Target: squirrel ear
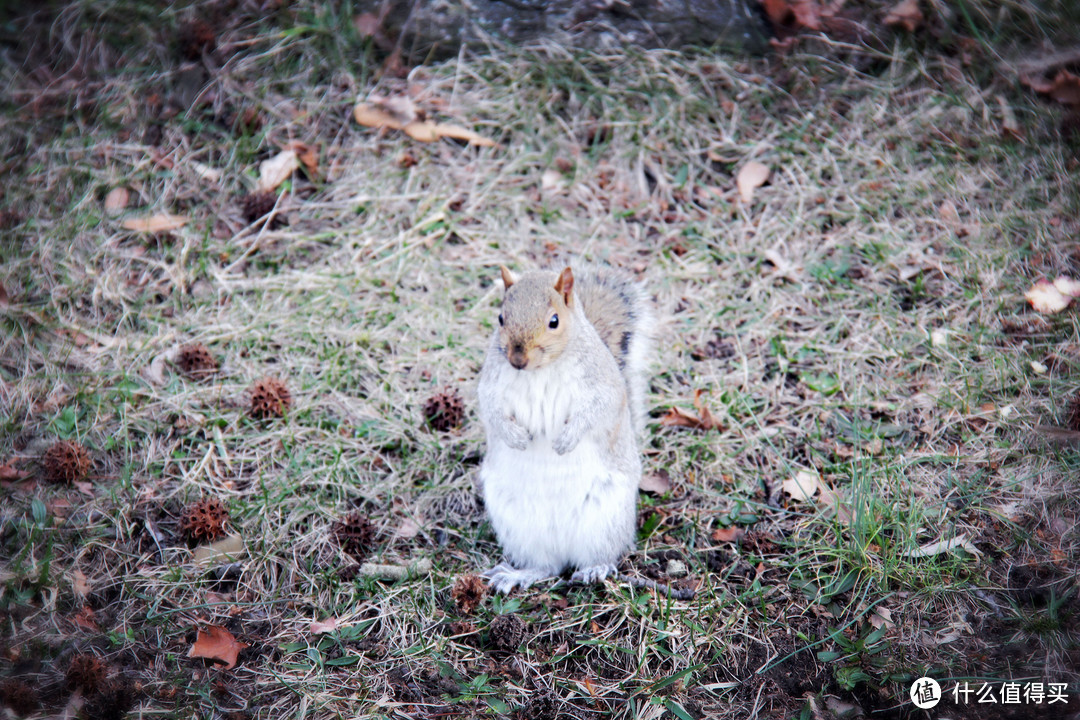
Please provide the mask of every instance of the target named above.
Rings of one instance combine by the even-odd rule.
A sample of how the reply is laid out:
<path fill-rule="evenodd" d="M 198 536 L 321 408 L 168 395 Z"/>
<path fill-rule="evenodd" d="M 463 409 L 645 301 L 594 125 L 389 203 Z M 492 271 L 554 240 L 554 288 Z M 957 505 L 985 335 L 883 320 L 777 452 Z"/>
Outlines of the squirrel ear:
<path fill-rule="evenodd" d="M 501 274 L 505 289 L 509 289 L 517 280 L 506 266 L 500 265 Z"/>
<path fill-rule="evenodd" d="M 569 306 L 572 304 L 572 292 L 574 281 L 572 271 L 570 267 L 566 267 L 559 276 L 554 288 L 562 297 L 564 302 Z"/>

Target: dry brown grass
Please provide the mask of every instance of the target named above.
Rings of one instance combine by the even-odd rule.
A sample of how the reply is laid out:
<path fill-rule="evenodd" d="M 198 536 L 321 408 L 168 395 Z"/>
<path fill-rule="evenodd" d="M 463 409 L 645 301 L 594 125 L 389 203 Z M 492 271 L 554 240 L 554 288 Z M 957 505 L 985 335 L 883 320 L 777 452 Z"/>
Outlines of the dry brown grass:
<path fill-rule="evenodd" d="M 417 68 L 407 81 L 378 80 L 348 37 L 330 40 L 334 11 L 302 6 L 287 19 L 308 30 L 282 34 L 283 18 L 231 17 L 216 45 L 236 52 L 207 60 L 201 103 L 169 113 L 186 96 L 186 75 L 159 29 L 185 22 L 181 10 L 131 26 L 148 44 L 122 61 L 109 43 L 116 19 L 71 6 L 50 25 L 57 59 L 49 73 L 9 56 L 1 71 L 10 93 L 0 137 L 11 164 L 2 208 L 22 216 L 0 242 L 0 280 L 13 301 L 0 309 L 0 459 L 30 476 L 5 482 L 0 544 L 4 649 L 0 673 L 38 689 L 40 715 L 58 713 L 70 699 L 61 689 L 73 655 L 90 652 L 137 686 L 133 701 L 144 714 L 264 717 L 644 717 L 796 717 L 839 700 L 900 718 L 912 677 L 1080 681 L 1076 446 L 1049 443 L 1032 428 L 1067 421 L 1080 356 L 1075 312 L 1038 320 L 1021 298 L 1035 276 L 1080 272 L 1076 146 L 1059 137 L 1057 111 L 979 67 L 903 51 L 854 67 L 811 55 L 757 62 L 659 52 L 582 57 L 551 47 Z M 666 320 L 649 398 L 655 421 L 672 404 L 691 408 L 695 389 L 726 428 L 706 433 L 648 426 L 646 472 L 667 472 L 673 492 L 641 498 L 642 539 L 625 570 L 663 579 L 678 559 L 701 586 L 696 600 L 675 603 L 613 583 L 597 588 L 540 587 L 508 599 L 489 597 L 468 615 L 450 597 L 455 580 L 499 560 L 473 481 L 482 446 L 473 387 L 499 301 L 495 267 L 558 263 L 566 254 L 621 265 L 641 275 Z M 409 90 L 418 102 L 499 141 L 498 150 L 422 144 L 351 123 L 355 98 Z M 277 201 L 287 226 L 247 225 L 241 205 L 259 163 L 290 138 L 320 145 L 320 177 L 296 175 Z M 201 565 L 179 529 L 183 506 L 202 497 L 223 498 L 244 551 Z M 89 486 L 42 483 L 38 458 L 56 438 L 78 439 L 94 457 Z M 191 218 L 183 229 L 155 237 L 128 232 L 102 209 L 107 190 L 131 189 L 135 215 L 168 210 Z M 186 657 L 197 625 L 221 624 L 249 646 L 231 671 Z M 250 419 L 248 388 L 268 374 L 285 380 L 293 401 L 283 418 Z M 425 425 L 424 403 L 444 386 L 460 390 L 467 406 L 462 429 L 438 433 Z M 839 496 L 844 513 L 785 497 L 780 485 L 800 470 L 817 472 Z M 213 377 L 191 380 L 169 362 L 181 344 L 202 342 L 221 365 Z M 399 564 L 429 558 L 433 571 L 399 583 L 355 575 L 358 561 Z M 738 202 L 733 175 L 750 158 L 769 164 L 773 175 L 749 205 Z M 910 558 L 913 548 L 962 535 L 979 551 Z M 343 550 L 334 527 L 354 510 L 369 542 Z M 1022 143 L 1003 135 L 999 95 L 1024 125 Z M 749 531 L 737 545 L 712 536 L 732 525 Z M 336 617 L 339 630 L 315 636 L 310 622 Z M 221 170 L 220 182 L 201 178 L 198 163 Z M 545 189 L 542 176 L 554 168 L 561 183 Z M 253 108 L 260 128 L 236 119 Z"/>

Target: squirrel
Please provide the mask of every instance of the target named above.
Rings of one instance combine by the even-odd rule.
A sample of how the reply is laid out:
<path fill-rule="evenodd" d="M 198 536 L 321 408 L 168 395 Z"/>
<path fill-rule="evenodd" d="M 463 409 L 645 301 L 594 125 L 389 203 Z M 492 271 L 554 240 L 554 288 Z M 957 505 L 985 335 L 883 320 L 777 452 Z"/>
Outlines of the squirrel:
<path fill-rule="evenodd" d="M 650 303 L 641 286 L 611 268 L 565 268 L 561 272 L 533 271 L 515 277 L 504 265 L 501 270 L 505 293 L 497 326 L 487 351 L 478 386 L 479 407 L 488 443 L 480 471 L 486 509 L 507 560 L 484 573 L 492 588 L 503 594 L 574 568 L 571 582 L 596 583 L 615 573 L 618 561 L 635 544 L 637 496 L 642 467 L 637 437 L 645 422 L 644 391 L 655 322 Z"/>

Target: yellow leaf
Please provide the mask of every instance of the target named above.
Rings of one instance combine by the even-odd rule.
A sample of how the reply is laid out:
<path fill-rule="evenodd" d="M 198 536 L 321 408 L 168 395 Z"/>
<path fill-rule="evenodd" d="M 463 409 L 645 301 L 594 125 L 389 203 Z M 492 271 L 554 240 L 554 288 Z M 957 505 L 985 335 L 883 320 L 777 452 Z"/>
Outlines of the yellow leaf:
<path fill-rule="evenodd" d="M 1025 293 L 1025 297 L 1035 310 L 1042 313 L 1051 314 L 1057 313 L 1065 309 L 1070 303 L 1072 298 L 1062 293 L 1055 284 L 1045 279 L 1040 279 Z"/>
<path fill-rule="evenodd" d="M 162 213 L 142 218 L 133 218 L 123 222 L 121 227 L 137 232 L 153 233 L 173 231 L 183 227 L 188 221 L 186 217 L 166 213 Z"/>
<path fill-rule="evenodd" d="M 737 175 L 736 182 L 743 202 L 747 204 L 752 202 L 755 189 L 765 183 L 768 179 L 771 173 L 770 169 L 762 163 L 755 161 L 750 161 L 740 169 Z"/>

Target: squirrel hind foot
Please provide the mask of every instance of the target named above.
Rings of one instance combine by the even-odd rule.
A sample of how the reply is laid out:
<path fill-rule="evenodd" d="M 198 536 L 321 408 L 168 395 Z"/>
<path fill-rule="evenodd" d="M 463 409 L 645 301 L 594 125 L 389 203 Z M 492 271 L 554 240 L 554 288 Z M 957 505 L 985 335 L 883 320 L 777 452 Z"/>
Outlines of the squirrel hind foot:
<path fill-rule="evenodd" d="M 516 569 L 507 563 L 502 563 L 482 573 L 482 577 L 487 579 L 490 587 L 500 594 L 507 594 L 515 588 L 519 587 L 524 590 L 536 582 L 552 576 L 548 571 L 536 569 Z"/>
<path fill-rule="evenodd" d="M 611 575 L 617 574 L 617 569 L 615 565 L 609 563 L 581 568 L 572 574 L 571 579 L 571 583 L 586 584 L 596 584 L 601 582 Z"/>

